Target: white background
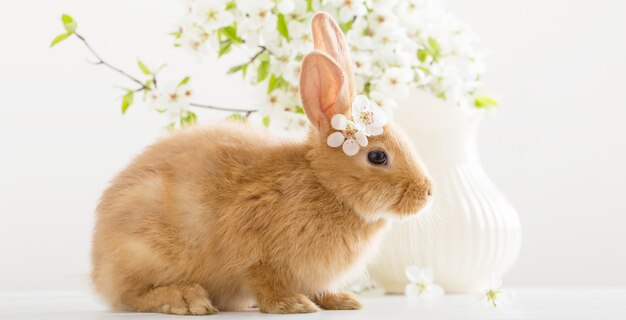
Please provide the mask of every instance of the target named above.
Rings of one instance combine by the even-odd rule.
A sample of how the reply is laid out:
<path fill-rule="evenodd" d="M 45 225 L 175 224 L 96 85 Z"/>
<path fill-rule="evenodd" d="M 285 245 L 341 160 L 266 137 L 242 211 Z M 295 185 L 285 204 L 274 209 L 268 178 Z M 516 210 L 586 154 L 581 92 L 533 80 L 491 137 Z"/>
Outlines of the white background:
<path fill-rule="evenodd" d="M 198 101 L 225 106 L 251 107 L 256 102 L 253 90 L 244 86 L 238 77 L 224 77 L 224 71 L 233 61 L 216 64 L 207 60 L 199 69 L 184 52 L 173 49 L 166 33 L 171 32 L 182 9 L 176 1 L 2 1 L 0 10 L 0 290 L 69 288 L 84 287 L 88 281 L 90 240 L 96 201 L 109 180 L 136 154 L 161 134 L 165 119 L 138 103 L 124 117 L 120 116 L 119 92 L 113 85 L 132 85 L 116 74 L 85 62 L 90 56 L 75 38 L 48 50 L 51 39 L 62 30 L 58 17 L 67 11 L 77 19 L 80 30 L 104 57 L 123 68 L 136 71 L 135 59 L 140 57 L 151 65 L 173 60 L 184 62 L 170 65 L 163 76 L 177 80 L 191 73 Z M 626 103 L 624 99 L 626 67 L 626 1 L 508 0 L 448 0 L 447 7 L 480 34 L 492 52 L 486 82 L 487 89 L 503 98 L 498 117 L 485 122 L 481 134 L 480 149 L 486 170 L 519 211 L 524 229 L 524 245 L 519 261 L 504 279 L 507 286 L 626 286 L 626 169 Z"/>

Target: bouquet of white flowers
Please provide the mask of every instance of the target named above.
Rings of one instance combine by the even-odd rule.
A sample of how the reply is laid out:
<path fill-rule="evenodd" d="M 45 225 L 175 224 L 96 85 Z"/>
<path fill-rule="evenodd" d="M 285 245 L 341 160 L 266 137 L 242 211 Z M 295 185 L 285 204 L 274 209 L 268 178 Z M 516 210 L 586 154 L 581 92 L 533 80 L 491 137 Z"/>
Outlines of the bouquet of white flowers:
<path fill-rule="evenodd" d="M 484 70 L 484 51 L 477 36 L 463 24 L 442 9 L 436 2 L 427 0 L 191 0 L 187 4 L 186 16 L 175 33 L 176 45 L 202 55 L 213 53 L 219 57 L 228 54 L 235 47 L 250 58 L 230 68 L 229 73 L 241 72 L 252 84 L 267 86 L 267 100 L 259 106 L 265 123 L 278 122 L 289 127 L 304 125 L 298 93 L 298 82 L 300 63 L 305 53 L 312 50 L 310 19 L 316 11 L 326 11 L 338 20 L 352 48 L 351 54 L 355 64 L 357 93 L 366 95 L 390 113 L 407 96 L 411 87 L 420 88 L 463 108 L 485 107 L 495 105 L 491 98 L 475 96 Z"/>
<path fill-rule="evenodd" d="M 298 93 L 298 80 L 301 61 L 305 54 L 313 49 L 310 27 L 310 20 L 316 11 L 326 11 L 335 17 L 346 34 L 355 66 L 356 91 L 375 102 L 389 113 L 407 96 L 411 88 L 419 88 L 462 108 L 473 109 L 495 106 L 496 102 L 489 97 L 476 95 L 485 69 L 484 60 L 485 52 L 478 38 L 463 24 L 442 9 L 435 0 L 187 0 L 185 14 L 173 35 L 177 46 L 202 56 L 222 57 L 236 50 L 248 58 L 229 69 L 228 73 L 241 73 L 251 84 L 266 86 L 267 98 L 254 108 L 234 109 L 193 102 L 193 96 L 188 76 L 173 85 L 164 86 L 158 76 L 161 68 L 151 69 L 138 60 L 142 77 L 135 77 L 104 60 L 77 31 L 76 21 L 67 14 L 61 18 L 65 31 L 52 41 L 53 46 L 71 36 L 76 36 L 91 52 L 96 59 L 95 64 L 105 66 L 127 78 L 136 87 L 123 87 L 122 114 L 133 104 L 136 93 L 142 93 L 144 100 L 169 118 L 169 128 L 196 123 L 196 115 L 191 108 L 204 108 L 232 112 L 231 119 L 247 121 L 250 115 L 259 111 L 263 124 L 285 129 L 302 128 L 306 124 Z"/>

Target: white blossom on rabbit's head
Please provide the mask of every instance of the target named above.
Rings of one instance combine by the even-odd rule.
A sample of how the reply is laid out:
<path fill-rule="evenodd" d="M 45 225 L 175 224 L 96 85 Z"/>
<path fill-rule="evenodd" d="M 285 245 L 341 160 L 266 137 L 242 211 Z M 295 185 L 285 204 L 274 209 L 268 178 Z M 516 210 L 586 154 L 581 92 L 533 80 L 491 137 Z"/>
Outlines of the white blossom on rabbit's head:
<path fill-rule="evenodd" d="M 388 123 L 388 117 L 384 111 L 374 102 L 370 100 L 364 95 L 358 95 L 352 103 L 352 119 L 348 119 L 345 115 L 341 114 L 334 115 L 331 120 L 331 125 L 334 129 L 339 130 L 329 135 L 327 139 L 327 144 L 332 147 L 337 147 L 342 146 L 344 153 L 350 156 L 356 155 L 361 147 L 365 147 L 369 144 L 367 137 L 381 135 L 384 131 L 383 127 Z"/>
<path fill-rule="evenodd" d="M 358 125 L 353 120 L 348 120 L 346 116 L 342 114 L 337 114 L 331 118 L 331 125 L 334 129 L 339 130 L 329 135 L 327 139 L 327 144 L 333 148 L 341 146 L 344 153 L 349 156 L 353 156 L 357 154 L 360 148 L 368 146 L 368 141 L 364 131 L 360 129 Z"/>
<path fill-rule="evenodd" d="M 375 102 L 370 100 L 365 95 L 358 95 L 355 99 L 352 105 L 352 115 L 355 122 L 359 127 L 364 129 L 367 136 L 375 136 L 383 133 L 383 128 L 388 122 L 388 117 L 381 107 L 378 106 Z"/>

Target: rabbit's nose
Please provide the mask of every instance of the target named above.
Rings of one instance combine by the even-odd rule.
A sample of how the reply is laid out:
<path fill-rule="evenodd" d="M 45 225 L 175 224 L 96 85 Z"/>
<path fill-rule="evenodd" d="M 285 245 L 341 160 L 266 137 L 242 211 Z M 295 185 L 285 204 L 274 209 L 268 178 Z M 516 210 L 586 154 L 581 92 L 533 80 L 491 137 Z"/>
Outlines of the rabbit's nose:
<path fill-rule="evenodd" d="M 426 180 L 424 184 L 425 189 L 428 196 L 432 196 L 432 184 L 430 180 Z"/>

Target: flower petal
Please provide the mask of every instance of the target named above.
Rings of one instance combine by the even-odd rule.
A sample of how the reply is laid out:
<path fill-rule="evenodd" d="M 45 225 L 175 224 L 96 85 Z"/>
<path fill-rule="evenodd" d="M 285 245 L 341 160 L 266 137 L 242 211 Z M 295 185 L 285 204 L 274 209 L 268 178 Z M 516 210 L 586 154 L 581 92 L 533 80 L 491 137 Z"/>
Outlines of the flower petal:
<path fill-rule="evenodd" d="M 345 140 L 345 138 L 342 132 L 335 132 L 331 134 L 330 134 L 327 139 L 327 144 L 331 147 L 338 147 L 342 145 Z"/>
<path fill-rule="evenodd" d="M 354 114 L 354 111 L 358 111 L 359 112 L 365 108 L 367 108 L 369 104 L 369 99 L 364 95 L 358 95 L 354 100 L 352 104 L 353 112 Z"/>
<path fill-rule="evenodd" d="M 368 135 L 372 136 L 376 136 L 381 135 L 384 131 L 383 127 L 379 126 L 368 126 L 367 131 Z"/>
<path fill-rule="evenodd" d="M 411 265 L 405 268 L 405 274 L 411 283 L 418 283 L 416 282 L 420 281 L 420 268 L 414 265 Z"/>
<path fill-rule="evenodd" d="M 348 120 L 346 116 L 342 114 L 335 114 L 331 119 L 331 124 L 334 129 L 339 130 L 344 130 L 346 129 L 348 124 Z"/>
<path fill-rule="evenodd" d="M 420 291 L 417 285 L 413 283 L 410 283 L 406 285 L 405 290 L 405 296 L 410 297 L 419 297 L 420 295 Z"/>
<path fill-rule="evenodd" d="M 515 302 L 516 298 L 515 294 L 513 291 L 505 289 L 506 290 L 500 290 L 500 292 L 498 296 L 498 301 L 502 304 L 511 304 Z"/>
<path fill-rule="evenodd" d="M 366 136 L 362 131 L 358 131 L 356 134 L 356 140 L 361 147 L 366 147 L 368 144 L 368 140 Z"/>
<path fill-rule="evenodd" d="M 355 139 L 347 139 L 343 144 L 342 148 L 345 154 L 349 156 L 353 156 L 357 154 L 359 150 L 359 145 Z"/>
<path fill-rule="evenodd" d="M 374 123 L 373 124 L 377 126 L 381 126 L 381 127 L 388 123 L 389 119 L 387 113 L 379 106 L 373 101 L 370 101 L 369 108 L 373 114 Z"/>
<path fill-rule="evenodd" d="M 434 274 L 432 269 L 427 267 L 423 268 L 422 268 L 420 272 L 420 280 L 423 282 L 428 283 L 432 283 L 434 279 Z"/>
<path fill-rule="evenodd" d="M 498 290 L 502 285 L 502 280 L 500 276 L 496 274 L 491 274 L 489 277 L 489 283 L 488 285 L 490 290 Z"/>
<path fill-rule="evenodd" d="M 429 296 L 430 297 L 435 297 L 444 295 L 445 292 L 443 288 L 440 286 L 436 284 L 431 283 L 431 284 L 427 286 L 425 294 Z"/>

